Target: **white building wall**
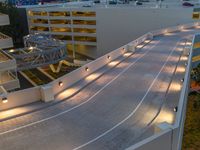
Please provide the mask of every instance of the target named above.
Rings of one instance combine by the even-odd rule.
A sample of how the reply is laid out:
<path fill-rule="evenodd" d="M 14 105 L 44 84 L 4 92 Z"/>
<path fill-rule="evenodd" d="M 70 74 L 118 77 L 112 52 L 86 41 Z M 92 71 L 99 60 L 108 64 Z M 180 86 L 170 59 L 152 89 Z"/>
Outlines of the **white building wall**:
<path fill-rule="evenodd" d="M 192 18 L 192 14 L 193 8 L 166 8 L 161 9 L 143 8 L 111 8 L 107 9 L 106 8 L 102 9 L 97 9 L 96 12 L 97 26 L 96 24 L 97 32 L 97 50 L 98 56 L 100 56 L 125 44 L 133 40 L 150 31 L 159 29 L 172 26 L 175 26 L 179 24 L 183 24 L 193 22 Z"/>
<path fill-rule="evenodd" d="M 97 7 L 86 8 L 80 7 L 74 8 L 60 7 L 56 6 L 51 8 L 46 7 L 41 9 L 37 8 L 31 8 L 31 10 L 48 11 L 96 11 L 96 17 L 92 18 L 93 17 L 83 17 L 87 20 L 86 18 L 94 20 L 96 19 L 96 26 L 89 25 L 86 27 L 82 25 L 81 28 L 96 28 L 96 34 L 89 34 L 89 35 L 97 38 L 97 43 L 95 43 L 97 48 L 92 48 L 82 47 L 83 49 L 79 52 L 95 58 L 103 55 L 139 37 L 147 32 L 171 26 L 175 26 L 179 24 L 183 24 L 193 22 L 192 16 L 193 8 L 185 8 L 181 7 L 165 8 L 158 9 L 154 8 L 141 8 L 121 6 L 111 7 L 113 8 Z M 78 42 L 77 44 L 87 45 L 86 41 L 85 43 Z M 73 33 L 80 36 L 84 33 Z M 48 24 L 42 24 L 39 26 L 49 26 Z M 48 16 L 42 16 L 42 18 L 48 18 Z M 29 22 L 29 28 L 33 24 Z M 58 34 L 69 34 L 64 32 Z M 34 16 L 33 18 L 38 18 L 38 16 Z M 59 25 L 60 27 L 67 25 Z M 54 17 L 55 19 L 60 18 L 58 17 Z M 92 41 L 88 44 L 91 45 Z M 80 16 L 76 19 L 81 18 Z M 57 25 L 50 25 L 55 26 Z"/>

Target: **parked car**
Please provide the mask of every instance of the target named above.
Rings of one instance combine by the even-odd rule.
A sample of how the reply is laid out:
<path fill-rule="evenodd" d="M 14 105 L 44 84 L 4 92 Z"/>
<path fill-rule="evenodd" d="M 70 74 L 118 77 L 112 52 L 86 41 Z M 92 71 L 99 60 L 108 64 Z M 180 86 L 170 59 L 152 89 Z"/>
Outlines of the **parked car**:
<path fill-rule="evenodd" d="M 137 1 L 136 0 L 136 5 L 142 5 L 144 3 Z"/>
<path fill-rule="evenodd" d="M 185 2 L 181 5 L 191 7 L 195 5 L 188 2 Z"/>
<path fill-rule="evenodd" d="M 94 0 L 94 3 L 100 3 L 100 0 Z"/>
<path fill-rule="evenodd" d="M 82 6 L 84 7 L 93 7 L 91 5 L 87 4 L 85 5 Z"/>
<path fill-rule="evenodd" d="M 117 3 L 120 4 L 125 4 L 125 1 L 123 0 L 118 0 Z"/>
<path fill-rule="evenodd" d="M 114 5 L 118 4 L 117 3 L 116 1 L 109 1 L 109 4 Z"/>

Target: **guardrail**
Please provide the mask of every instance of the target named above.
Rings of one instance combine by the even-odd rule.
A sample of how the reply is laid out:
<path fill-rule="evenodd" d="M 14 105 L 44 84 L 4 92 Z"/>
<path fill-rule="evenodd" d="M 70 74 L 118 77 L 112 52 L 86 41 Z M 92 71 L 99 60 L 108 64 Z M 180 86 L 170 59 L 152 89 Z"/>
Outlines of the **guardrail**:
<path fill-rule="evenodd" d="M 178 107 L 179 109 L 176 116 L 175 125 L 173 126 L 173 130 L 177 130 L 178 134 L 174 134 L 173 137 L 173 139 L 176 139 L 172 146 L 173 149 L 181 150 L 182 140 L 183 133 L 184 129 L 184 125 L 186 112 L 187 101 L 189 88 L 190 78 L 190 76 L 192 61 L 193 48 L 194 40 L 195 36 L 194 36 L 192 41 L 192 45 L 190 50 L 190 54 L 188 64 L 186 70 L 185 76 L 184 77 L 184 81 L 180 96 Z"/>
<path fill-rule="evenodd" d="M 13 70 L 15 70 L 17 66 L 16 63 L 15 59 L 10 59 L 0 62 L 0 71 Z"/>
<path fill-rule="evenodd" d="M 134 50 L 137 45 L 143 42 L 148 39 L 153 37 L 151 33 L 148 33 L 144 35 L 136 40 L 133 41 L 103 56 L 98 58 L 95 60 L 69 73 L 60 78 L 55 80 L 48 85 L 50 85 L 52 86 L 54 95 L 58 94 L 59 93 L 73 85 L 75 83 L 79 81 L 89 75 L 96 71 L 110 62 L 113 61 L 120 56 L 129 51 Z M 62 87 L 59 86 L 59 83 L 62 82 Z M 109 55 L 109 60 L 108 58 Z M 88 68 L 87 70 L 85 69 Z"/>
<path fill-rule="evenodd" d="M 0 26 L 7 25 L 11 24 L 10 23 L 9 18 L 9 16 L 5 14 L 0 14 Z"/>
<path fill-rule="evenodd" d="M 187 98 L 189 87 L 190 77 L 190 73 L 192 61 L 192 50 L 194 42 L 194 37 L 192 43 L 192 45 L 190 51 L 190 55 L 188 60 L 188 64 L 185 72 L 186 72 L 184 76 L 184 83 L 183 83 L 181 91 L 178 105 L 178 109 L 175 120 L 175 124 L 173 125 L 169 125 L 166 130 L 162 130 L 161 132 L 157 133 L 146 139 L 128 148 L 127 150 L 146 150 L 153 149 L 172 150 L 181 150 L 182 143 L 182 139 L 184 128 L 185 117 L 186 111 L 187 102 Z M 190 28 L 192 24 L 186 26 L 189 28 Z M 192 25 L 200 25 L 196 23 Z M 183 29 L 181 26 L 181 30 Z"/>
<path fill-rule="evenodd" d="M 145 40 L 153 38 L 155 36 L 156 36 L 171 32 L 180 31 L 184 29 L 192 28 L 193 27 L 197 25 L 199 25 L 199 23 L 192 23 L 190 24 L 183 25 L 179 26 L 171 27 L 170 28 L 153 31 L 148 33 L 129 43 L 107 54 L 87 64 L 82 67 L 77 69 L 70 73 L 60 78 L 55 80 L 51 83 L 50 83 L 53 88 L 53 92 L 55 95 L 67 88 L 68 88 L 76 82 L 80 81 L 79 80 L 84 78 L 90 74 L 94 72 L 105 65 L 111 61 L 115 60 L 116 58 L 120 56 L 127 51 L 135 49 L 135 47 L 145 41 Z M 59 82 L 61 82 L 62 80 L 63 86 L 61 87 L 59 86 Z M 88 69 L 89 67 L 89 71 L 85 71 L 86 66 Z M 110 58 L 108 61 L 107 57 L 109 54 Z"/>
<path fill-rule="evenodd" d="M 1 49 L 13 47 L 13 42 L 12 38 L 8 36 L 1 33 L 0 34 L 4 36 L 4 38 L 0 38 L 0 47 Z"/>

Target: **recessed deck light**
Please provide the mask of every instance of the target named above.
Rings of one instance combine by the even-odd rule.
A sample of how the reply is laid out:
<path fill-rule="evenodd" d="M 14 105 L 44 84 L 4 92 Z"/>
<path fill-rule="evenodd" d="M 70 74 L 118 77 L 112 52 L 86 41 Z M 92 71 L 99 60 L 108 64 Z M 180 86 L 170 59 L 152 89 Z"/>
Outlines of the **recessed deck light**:
<path fill-rule="evenodd" d="M 2 103 L 4 103 L 4 104 L 8 102 L 8 101 L 7 97 L 3 97 L 2 99 Z"/>
<path fill-rule="evenodd" d="M 183 79 L 182 77 L 181 82 L 184 82 L 184 78 Z"/>
<path fill-rule="evenodd" d="M 178 110 L 178 107 L 176 105 L 173 110 L 175 112 L 179 111 Z"/>
<path fill-rule="evenodd" d="M 87 67 L 86 66 L 85 71 L 89 71 L 89 68 Z"/>
<path fill-rule="evenodd" d="M 63 86 L 63 82 L 61 81 L 60 80 L 58 84 L 60 85 L 58 86 Z"/>

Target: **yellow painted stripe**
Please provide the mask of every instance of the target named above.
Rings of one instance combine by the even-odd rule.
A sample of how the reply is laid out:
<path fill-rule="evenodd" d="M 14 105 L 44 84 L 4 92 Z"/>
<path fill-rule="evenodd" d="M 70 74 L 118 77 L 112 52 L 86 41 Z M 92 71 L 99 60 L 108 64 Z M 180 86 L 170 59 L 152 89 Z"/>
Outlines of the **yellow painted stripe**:
<path fill-rule="evenodd" d="M 195 48 L 200 48 L 200 42 L 196 42 L 195 44 L 194 42 L 194 48 L 197 49 Z"/>
<path fill-rule="evenodd" d="M 195 55 L 192 59 L 192 62 L 195 62 L 200 60 L 200 55 L 196 56 Z"/>

